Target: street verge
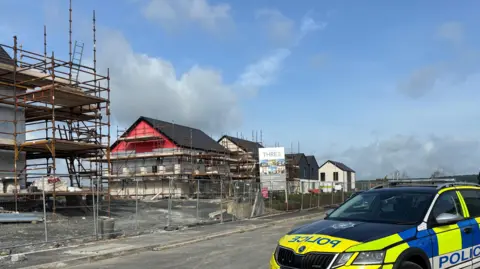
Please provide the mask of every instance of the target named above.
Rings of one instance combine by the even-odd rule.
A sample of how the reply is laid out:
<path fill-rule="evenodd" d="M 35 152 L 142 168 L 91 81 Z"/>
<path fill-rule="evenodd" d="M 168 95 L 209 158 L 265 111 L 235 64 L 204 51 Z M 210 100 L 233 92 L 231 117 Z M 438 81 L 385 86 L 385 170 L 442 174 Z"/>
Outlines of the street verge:
<path fill-rule="evenodd" d="M 318 218 L 323 218 L 323 212 L 320 210 L 310 210 L 306 211 L 296 212 L 274 216 L 247 220 L 207 226 L 196 227 L 196 229 L 172 232 L 168 232 L 104 241 L 99 241 L 86 245 L 61 249 L 50 250 L 25 254 L 26 261 L 15 264 L 11 264 L 6 268 L 44 269 L 55 268 L 63 268 L 123 256 L 131 255 L 147 251 L 160 251 L 173 248 L 181 247 L 186 245 L 239 233 L 247 232 L 265 228 L 278 224 L 288 222 L 294 220 L 306 220 Z"/>

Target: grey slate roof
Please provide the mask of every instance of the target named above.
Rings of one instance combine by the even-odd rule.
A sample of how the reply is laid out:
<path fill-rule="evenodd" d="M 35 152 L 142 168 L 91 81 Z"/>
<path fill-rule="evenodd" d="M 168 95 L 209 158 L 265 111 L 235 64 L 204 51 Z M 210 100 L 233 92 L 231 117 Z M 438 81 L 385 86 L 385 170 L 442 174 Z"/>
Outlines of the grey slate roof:
<path fill-rule="evenodd" d="M 0 63 L 12 65 L 14 65 L 14 61 L 13 59 L 7 52 L 3 47 L 4 46 L 0 46 Z"/>
<path fill-rule="evenodd" d="M 318 166 L 318 162 L 316 160 L 315 156 L 311 155 L 307 156 L 306 157 L 308 162 L 310 166 L 314 165 Z"/>
<path fill-rule="evenodd" d="M 355 172 L 355 171 L 346 165 L 340 162 L 329 160 L 328 159 L 325 163 L 320 166 L 321 167 L 323 167 L 326 163 L 330 162 L 331 163 L 343 171 L 350 172 L 356 173 Z"/>
<path fill-rule="evenodd" d="M 224 138 L 226 138 L 239 147 L 248 152 L 252 152 L 254 154 L 258 154 L 258 152 L 259 148 L 263 148 L 263 146 L 257 142 L 255 142 L 230 136 L 226 135 L 224 135 L 217 141 L 219 142 Z"/>
<path fill-rule="evenodd" d="M 299 164 L 299 163 L 303 156 L 304 157 L 306 156 L 302 153 L 295 153 L 293 154 L 285 154 L 286 159 L 293 160 L 293 164 L 295 165 Z"/>
<path fill-rule="evenodd" d="M 179 147 L 188 148 L 199 150 L 214 152 L 220 152 L 218 153 L 226 152 L 226 149 L 220 145 L 213 139 L 201 130 L 194 128 L 155 119 L 147 117 L 141 116 L 135 123 L 131 125 L 127 131 L 121 136 L 123 136 L 130 132 L 136 126 L 141 122 L 144 121 L 159 132 L 165 136 Z M 115 147 L 118 141 L 112 145 L 112 148 Z"/>

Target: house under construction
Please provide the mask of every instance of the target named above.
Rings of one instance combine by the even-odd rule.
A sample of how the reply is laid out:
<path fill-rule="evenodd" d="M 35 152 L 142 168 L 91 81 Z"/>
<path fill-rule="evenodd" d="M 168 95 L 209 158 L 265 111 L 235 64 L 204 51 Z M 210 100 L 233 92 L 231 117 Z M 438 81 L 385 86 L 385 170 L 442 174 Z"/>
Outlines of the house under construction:
<path fill-rule="evenodd" d="M 181 198 L 196 196 L 207 198 L 232 195 L 232 181 L 246 180 L 255 182 L 258 177 L 258 148 L 263 146 L 259 143 L 228 136 L 224 136 L 216 141 L 199 129 L 142 116 L 135 121 L 127 130 L 121 131 L 117 140 L 111 147 L 110 159 L 112 168 L 108 176 L 110 179 L 109 188 L 112 195 L 117 197 L 134 198 L 138 197 L 142 198 L 149 197 L 153 199 L 170 197 Z"/>
<path fill-rule="evenodd" d="M 229 163 L 234 160 L 229 157 L 227 150 L 201 130 L 173 123 L 141 116 L 127 130 L 123 132 L 113 145 L 110 158 L 112 166 L 109 176 L 110 180 L 109 186 L 112 195 L 129 198 L 151 196 L 162 198 L 167 197 L 174 197 L 178 198 L 192 196 L 197 193 L 221 194 L 220 186 L 230 179 Z"/>
<path fill-rule="evenodd" d="M 16 210 L 25 205 L 31 207 L 34 201 L 41 201 L 44 193 L 53 211 L 70 206 L 94 202 L 93 197 L 108 193 L 108 187 L 102 187 L 101 171 L 109 169 L 109 162 L 97 162 L 102 158 L 109 159 L 110 129 L 110 74 L 104 75 L 97 73 L 95 44 L 95 13 L 93 23 L 94 48 L 93 53 L 93 66 L 81 65 L 84 44 L 76 41 L 73 45 L 70 27 L 69 59 L 63 60 L 56 58 L 54 53 L 47 54 L 46 27 L 45 29 L 43 54 L 24 50 L 15 37 L 10 45 L 0 43 L 0 177 L 2 206 L 12 200 Z M 57 200 L 63 197 L 61 205 Z M 71 27 L 71 7 L 70 9 L 70 25 Z M 58 169 L 63 166 L 67 169 Z"/>
<path fill-rule="evenodd" d="M 218 140 L 218 143 L 228 150 L 230 157 L 235 160 L 230 163 L 230 169 L 233 180 L 251 180 L 255 182 L 259 180 L 259 148 L 263 148 L 263 145 L 261 143 L 231 136 L 225 135 Z"/>

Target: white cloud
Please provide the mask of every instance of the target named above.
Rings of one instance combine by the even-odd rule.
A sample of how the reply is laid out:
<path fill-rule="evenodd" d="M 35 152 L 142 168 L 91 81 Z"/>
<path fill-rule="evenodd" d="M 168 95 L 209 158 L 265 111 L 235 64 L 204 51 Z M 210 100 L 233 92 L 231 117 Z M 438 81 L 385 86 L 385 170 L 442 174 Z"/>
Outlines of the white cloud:
<path fill-rule="evenodd" d="M 442 170 L 447 174 L 478 173 L 480 167 L 478 161 L 480 158 L 480 141 L 476 139 L 462 139 L 455 137 L 433 135 L 424 139 L 413 136 L 403 135 L 399 135 L 383 140 L 375 141 L 368 145 L 359 147 L 353 147 L 337 155 L 333 154 L 325 157 L 343 162 L 357 171 L 359 179 L 373 179 L 383 177 L 397 170 L 406 172 L 411 177 L 428 177 L 436 170 Z"/>
<path fill-rule="evenodd" d="M 437 30 L 437 36 L 456 45 L 460 45 L 463 43 L 464 39 L 464 28 L 462 23 L 454 21 L 450 21 L 450 22 L 443 23 Z"/>
<path fill-rule="evenodd" d="M 312 18 L 307 15 L 302 18 L 302 19 L 300 27 L 299 42 L 308 34 L 315 31 L 322 30 L 327 26 L 327 22 L 317 22 Z"/>
<path fill-rule="evenodd" d="M 414 98 L 418 98 L 424 95 L 435 87 L 436 83 L 441 79 L 442 69 L 439 65 L 429 65 L 415 70 L 404 80 L 399 82 L 397 86 L 397 90 L 402 93 L 410 97 Z"/>
<path fill-rule="evenodd" d="M 311 16 L 309 11 L 301 20 L 298 24 L 292 19 L 288 17 L 278 10 L 276 9 L 263 8 L 256 11 L 255 14 L 256 18 L 260 20 L 264 24 L 264 28 L 270 38 L 288 47 L 298 45 L 306 35 L 314 31 L 322 30 L 327 26 L 326 22 L 315 21 Z"/>
<path fill-rule="evenodd" d="M 291 43 L 295 33 L 295 22 L 293 19 L 289 18 L 276 9 L 268 9 L 264 8 L 256 11 L 255 15 L 257 19 L 261 20 L 264 24 L 265 29 L 267 33 L 272 40 L 281 44 L 286 44 Z"/>
<path fill-rule="evenodd" d="M 143 13 L 146 18 L 150 20 L 158 23 L 163 27 L 167 29 L 174 28 L 188 24 L 197 24 L 210 31 L 218 30 L 221 27 L 227 22 L 231 22 L 231 16 L 230 14 L 231 8 L 229 4 L 222 3 L 218 4 L 211 4 L 206 0 L 149 0 L 148 4 L 143 9 Z"/>
<path fill-rule="evenodd" d="M 285 61 L 293 52 L 293 48 L 299 45 L 303 38 L 307 36 L 308 34 L 325 28 L 326 23 L 319 23 L 309 16 L 307 15 L 303 17 L 297 32 L 292 35 L 295 38 L 291 41 L 295 42 L 288 46 L 271 51 L 254 63 L 248 66 L 240 76 L 237 82 L 238 85 L 251 91 L 254 91 L 261 87 L 267 86 L 275 82 L 279 73 L 282 69 Z M 257 12 L 257 16 L 266 16 L 270 17 L 270 21 L 268 22 L 269 28 L 276 31 L 282 27 L 286 29 L 291 26 L 286 26 L 289 19 L 277 10 L 263 9 L 258 11 Z M 282 23 L 286 25 L 281 26 Z M 272 23 L 277 25 L 272 25 Z M 277 35 L 275 31 L 274 34 Z"/>
<path fill-rule="evenodd" d="M 237 127 L 242 122 L 236 95 L 232 88 L 223 81 L 221 73 L 216 70 L 195 65 L 185 73 L 178 75 L 172 63 L 160 58 L 134 52 L 126 39 L 120 32 L 107 31 L 101 35 L 104 42 L 99 43 L 99 62 L 101 68 L 110 67 L 112 80 L 111 94 L 112 106 L 112 111 L 116 119 L 121 123 L 128 125 L 140 115 L 149 116 L 167 121 L 174 120 L 178 123 L 200 128 L 208 132 L 218 132 Z"/>
<path fill-rule="evenodd" d="M 241 74 L 237 83 L 240 86 L 247 89 L 257 89 L 261 87 L 267 86 L 271 84 L 275 81 L 285 59 L 291 55 L 291 51 L 287 49 L 277 49 L 270 53 L 251 65 L 247 66 L 243 74 Z"/>

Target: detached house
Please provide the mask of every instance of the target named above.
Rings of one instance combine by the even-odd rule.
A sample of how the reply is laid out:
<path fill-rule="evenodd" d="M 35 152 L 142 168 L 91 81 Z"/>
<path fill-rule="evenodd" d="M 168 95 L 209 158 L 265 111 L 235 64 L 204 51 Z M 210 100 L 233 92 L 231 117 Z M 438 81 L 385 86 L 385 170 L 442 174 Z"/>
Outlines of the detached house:
<path fill-rule="evenodd" d="M 318 172 L 319 166 L 317 161 L 316 160 L 315 156 L 311 155 L 307 156 L 306 156 L 309 166 L 309 179 L 314 180 L 318 180 Z"/>
<path fill-rule="evenodd" d="M 355 189 L 355 171 L 346 165 L 340 162 L 328 160 L 323 164 L 321 165 L 318 171 L 319 175 L 320 182 L 327 182 L 340 185 L 347 191 Z"/>
<path fill-rule="evenodd" d="M 318 169 L 319 167 L 317 162 L 315 156 L 311 155 L 307 156 L 303 153 L 297 153 L 293 154 L 285 154 L 286 160 L 287 180 L 301 179 L 310 180 L 318 180 Z"/>
<path fill-rule="evenodd" d="M 302 153 L 297 153 L 293 154 L 285 154 L 286 167 L 287 175 L 287 180 L 309 179 L 310 173 L 310 169 L 307 157 Z"/>
<path fill-rule="evenodd" d="M 228 160 L 225 159 L 226 149 L 201 130 L 194 128 L 145 117 L 141 117 L 124 132 L 112 146 L 111 158 L 112 168 L 110 174 L 110 188 L 112 195 L 127 196 L 133 196 L 137 193 L 142 196 L 166 196 L 173 195 L 182 197 L 191 195 L 196 191 L 192 184 L 192 179 L 200 177 L 207 179 L 214 177 L 225 177 L 229 175 Z"/>

